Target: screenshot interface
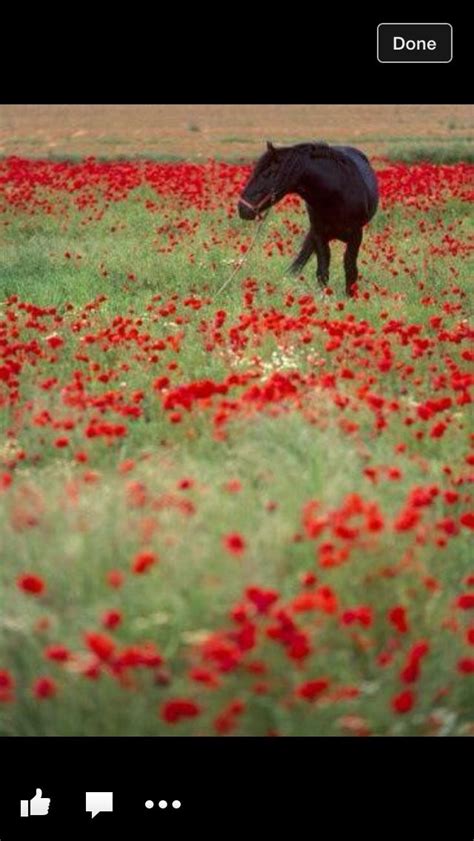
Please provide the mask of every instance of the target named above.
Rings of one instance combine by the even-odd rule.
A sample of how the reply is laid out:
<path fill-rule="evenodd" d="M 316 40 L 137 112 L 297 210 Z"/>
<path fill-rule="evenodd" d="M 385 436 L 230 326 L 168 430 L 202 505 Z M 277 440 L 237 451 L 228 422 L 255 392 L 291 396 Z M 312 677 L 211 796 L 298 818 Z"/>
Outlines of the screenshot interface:
<path fill-rule="evenodd" d="M 199 827 L 219 839 L 227 828 L 273 830 L 283 821 L 325 837 L 408 837 L 406 809 L 414 807 L 412 830 L 432 835 L 446 825 L 455 841 L 474 838 L 465 770 L 474 729 L 473 276 L 474 119 L 465 28 L 458 20 L 406 23 L 384 14 L 357 29 L 319 25 L 312 58 L 303 46 L 289 52 L 272 49 L 273 32 L 243 38 L 236 54 L 202 53 L 214 66 L 213 83 L 188 70 L 175 91 L 162 73 L 159 90 L 115 91 L 85 95 L 8 93 L 0 107 L 0 761 L 2 772 L 0 840 L 107 837 L 123 828 L 148 838 Z M 377 816 L 376 802 L 384 803 L 386 825 Z"/>

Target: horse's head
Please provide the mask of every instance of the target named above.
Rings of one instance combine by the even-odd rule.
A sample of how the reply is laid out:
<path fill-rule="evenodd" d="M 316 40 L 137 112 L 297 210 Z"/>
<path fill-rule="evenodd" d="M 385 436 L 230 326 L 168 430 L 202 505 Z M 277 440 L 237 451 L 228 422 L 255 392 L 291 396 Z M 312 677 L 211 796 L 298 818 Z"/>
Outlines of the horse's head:
<path fill-rule="evenodd" d="M 267 150 L 258 161 L 239 199 L 238 207 L 240 218 L 247 220 L 253 220 L 283 197 L 287 190 L 282 188 L 281 180 L 282 166 L 286 150 L 275 148 L 272 143 L 267 142 Z"/>

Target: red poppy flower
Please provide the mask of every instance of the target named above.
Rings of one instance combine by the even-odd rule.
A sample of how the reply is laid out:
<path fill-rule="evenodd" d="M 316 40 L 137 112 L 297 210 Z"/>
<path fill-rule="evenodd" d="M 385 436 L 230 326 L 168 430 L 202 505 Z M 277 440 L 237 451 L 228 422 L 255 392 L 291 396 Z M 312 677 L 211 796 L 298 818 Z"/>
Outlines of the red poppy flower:
<path fill-rule="evenodd" d="M 54 697 L 57 692 L 57 686 L 55 681 L 49 677 L 41 677 L 36 680 L 33 685 L 33 695 L 40 700 L 48 699 Z"/>
<path fill-rule="evenodd" d="M 190 670 L 189 675 L 190 679 L 208 686 L 211 688 L 217 688 L 220 684 L 219 680 L 215 673 L 210 670 L 206 668 L 200 667 L 195 667 Z"/>
<path fill-rule="evenodd" d="M 466 593 L 461 595 L 457 598 L 456 605 L 460 608 L 464 610 L 470 609 L 474 609 L 474 593 Z"/>
<path fill-rule="evenodd" d="M 33 595 L 39 595 L 45 591 L 45 584 L 42 578 L 35 574 L 29 573 L 20 576 L 17 580 L 17 586 L 26 593 Z"/>
<path fill-rule="evenodd" d="M 46 659 L 52 660 L 58 662 L 65 662 L 69 660 L 71 656 L 69 649 L 63 645 L 58 644 L 56 645 L 51 645 L 47 646 L 44 652 Z"/>
<path fill-rule="evenodd" d="M 461 516 L 460 519 L 461 524 L 465 526 L 467 528 L 474 529 L 474 512 L 467 512 Z"/>
<path fill-rule="evenodd" d="M 278 591 L 269 589 L 267 590 L 255 586 L 253 587 L 248 587 L 245 592 L 247 597 L 256 607 L 258 612 L 263 614 L 267 613 L 272 604 L 273 604 L 278 600 L 279 596 Z"/>
<path fill-rule="evenodd" d="M 405 607 L 398 605 L 390 609 L 388 616 L 390 622 L 400 633 L 404 633 L 408 632 L 409 628 L 408 621 L 407 623 L 406 608 Z"/>
<path fill-rule="evenodd" d="M 400 714 L 404 714 L 410 711 L 413 707 L 415 703 L 415 697 L 414 693 L 410 690 L 405 690 L 400 693 L 392 698 L 391 704 L 393 711 Z"/>
<path fill-rule="evenodd" d="M 309 680 L 299 686 L 296 690 L 296 695 L 308 701 L 313 701 L 329 687 L 329 681 L 326 677 L 321 679 Z"/>
<path fill-rule="evenodd" d="M 223 542 L 224 546 L 229 553 L 237 556 L 242 555 L 246 548 L 246 544 L 244 539 L 241 534 L 237 533 L 229 533 L 223 537 Z"/>
<path fill-rule="evenodd" d="M 124 575 L 121 571 L 117 570 L 111 570 L 107 572 L 106 577 L 107 584 L 112 588 L 119 589 L 122 585 L 124 581 Z"/>
<path fill-rule="evenodd" d="M 474 658 L 465 657 L 459 660 L 457 665 L 458 671 L 462 674 L 474 674 Z"/>
<path fill-rule="evenodd" d="M 186 718 L 195 718 L 201 713 L 201 709 L 199 705 L 193 701 L 188 699 L 173 699 L 164 703 L 161 708 L 161 716 L 164 721 L 169 724 L 175 724 Z"/>
<path fill-rule="evenodd" d="M 154 564 L 158 562 L 158 557 L 154 552 L 145 550 L 137 553 L 133 560 L 132 567 L 132 571 L 137 574 L 142 574 L 148 571 Z"/>
<path fill-rule="evenodd" d="M 122 621 L 122 613 L 117 610 L 110 610 L 105 612 L 102 616 L 102 624 L 107 628 L 112 630 L 118 626 Z"/>
<path fill-rule="evenodd" d="M 104 634 L 89 632 L 84 635 L 87 646 L 94 654 L 102 660 L 106 661 L 110 659 L 115 650 L 116 644 L 112 639 Z"/>
<path fill-rule="evenodd" d="M 9 702 L 13 700 L 13 693 L 15 685 L 15 682 L 10 672 L 6 670 L 0 670 L 0 702 Z"/>

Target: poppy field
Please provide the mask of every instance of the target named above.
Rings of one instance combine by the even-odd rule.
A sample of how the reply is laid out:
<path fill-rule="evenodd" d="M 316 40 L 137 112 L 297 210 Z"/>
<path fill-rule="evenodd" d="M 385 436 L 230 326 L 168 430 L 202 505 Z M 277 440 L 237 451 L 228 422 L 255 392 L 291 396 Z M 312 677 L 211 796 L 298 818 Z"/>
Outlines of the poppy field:
<path fill-rule="evenodd" d="M 323 294 L 316 285 L 314 260 L 298 278 L 286 271 L 308 227 L 303 203 L 291 195 L 271 211 L 260 229 L 237 218 L 236 204 L 251 167 L 221 162 L 85 161 L 77 163 L 9 157 L 0 161 L 0 729 L 1 735 L 474 735 L 473 383 L 472 283 L 474 167 L 465 163 L 408 165 L 375 158 L 382 205 L 363 235 L 356 298 L 345 298 L 340 243 L 332 245 L 331 284 Z"/>

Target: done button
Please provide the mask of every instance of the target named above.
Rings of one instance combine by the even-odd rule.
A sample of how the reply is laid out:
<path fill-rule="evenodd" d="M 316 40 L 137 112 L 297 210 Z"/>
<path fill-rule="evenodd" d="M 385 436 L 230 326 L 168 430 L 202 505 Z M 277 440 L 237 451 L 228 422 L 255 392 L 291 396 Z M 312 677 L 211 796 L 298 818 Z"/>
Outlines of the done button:
<path fill-rule="evenodd" d="M 453 32 L 451 24 L 447 23 L 429 23 L 425 24 L 403 23 L 380 23 L 377 28 L 377 57 L 379 62 L 384 63 L 449 63 L 453 56 L 452 50 Z"/>

